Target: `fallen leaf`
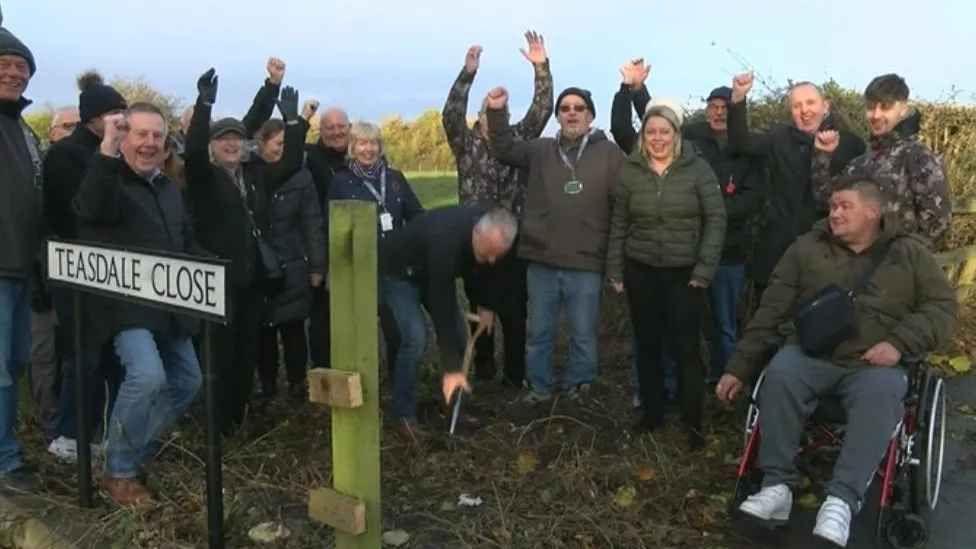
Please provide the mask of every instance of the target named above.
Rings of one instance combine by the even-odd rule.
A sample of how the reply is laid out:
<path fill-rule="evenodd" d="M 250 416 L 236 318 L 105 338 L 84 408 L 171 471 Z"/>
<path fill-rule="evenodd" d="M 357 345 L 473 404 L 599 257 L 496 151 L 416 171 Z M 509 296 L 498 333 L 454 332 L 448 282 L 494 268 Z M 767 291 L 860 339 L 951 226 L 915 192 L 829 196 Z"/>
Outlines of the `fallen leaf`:
<path fill-rule="evenodd" d="M 458 507 L 477 507 L 483 504 L 482 498 L 478 497 L 474 497 L 468 494 L 461 493 L 458 499 Z"/>
<path fill-rule="evenodd" d="M 280 523 L 270 522 L 265 522 L 253 527 L 248 533 L 249 538 L 258 543 L 275 543 L 290 536 L 290 531 Z"/>
<path fill-rule="evenodd" d="M 410 540 L 410 536 L 405 530 L 393 530 L 382 533 L 382 543 L 389 546 L 398 547 L 405 545 Z"/>
<path fill-rule="evenodd" d="M 949 366 L 954 370 L 959 373 L 965 373 L 971 370 L 972 365 L 971 361 L 968 356 L 962 355 L 953 357 L 953 358 L 949 360 Z"/>
<path fill-rule="evenodd" d="M 638 470 L 637 476 L 640 481 L 645 482 L 652 481 L 656 479 L 657 473 L 655 469 L 647 466 L 641 466 Z"/>
<path fill-rule="evenodd" d="M 815 494 L 811 493 L 806 493 L 795 501 L 796 505 L 800 506 L 801 508 L 808 509 L 816 509 L 819 505 L 819 498 Z"/>
<path fill-rule="evenodd" d="M 527 450 L 526 450 L 519 453 L 516 464 L 518 473 L 521 475 L 525 475 L 536 470 L 539 461 L 535 453 Z"/>
<path fill-rule="evenodd" d="M 634 503 L 636 496 L 636 488 L 626 485 L 618 488 L 613 500 L 616 505 L 621 508 L 625 508 L 630 507 Z"/>

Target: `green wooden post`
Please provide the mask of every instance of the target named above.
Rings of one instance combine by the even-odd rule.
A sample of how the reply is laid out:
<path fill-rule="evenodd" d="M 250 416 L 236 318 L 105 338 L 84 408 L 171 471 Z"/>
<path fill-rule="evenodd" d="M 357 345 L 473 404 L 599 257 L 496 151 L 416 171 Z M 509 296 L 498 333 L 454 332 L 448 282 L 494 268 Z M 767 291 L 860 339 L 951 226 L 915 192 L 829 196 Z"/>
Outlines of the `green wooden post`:
<path fill-rule="evenodd" d="M 363 405 L 355 408 L 332 407 L 332 452 L 335 492 L 358 499 L 366 507 L 366 532 L 357 535 L 336 530 L 336 549 L 377 549 L 381 547 L 380 440 L 377 310 L 377 245 L 375 204 L 361 201 L 338 201 L 330 203 L 330 254 L 329 279 L 331 303 L 331 367 L 337 370 L 357 372 L 361 376 Z"/>

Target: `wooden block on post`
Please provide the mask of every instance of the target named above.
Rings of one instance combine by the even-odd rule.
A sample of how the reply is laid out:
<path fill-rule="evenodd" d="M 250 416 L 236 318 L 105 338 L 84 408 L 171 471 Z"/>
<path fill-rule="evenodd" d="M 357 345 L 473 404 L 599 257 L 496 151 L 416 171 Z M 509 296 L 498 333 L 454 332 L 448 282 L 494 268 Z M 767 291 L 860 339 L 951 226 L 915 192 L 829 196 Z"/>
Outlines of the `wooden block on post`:
<path fill-rule="evenodd" d="M 329 488 L 320 488 L 310 491 L 309 510 L 309 516 L 313 519 L 330 526 L 341 532 L 352 535 L 360 535 L 366 532 L 366 504 L 355 498 L 341 494 Z"/>
<path fill-rule="evenodd" d="M 309 391 L 309 398 L 311 402 L 325 404 L 333 407 L 348 408 L 356 408 L 363 405 L 363 393 L 360 373 L 324 368 L 315 368 L 308 371 Z"/>

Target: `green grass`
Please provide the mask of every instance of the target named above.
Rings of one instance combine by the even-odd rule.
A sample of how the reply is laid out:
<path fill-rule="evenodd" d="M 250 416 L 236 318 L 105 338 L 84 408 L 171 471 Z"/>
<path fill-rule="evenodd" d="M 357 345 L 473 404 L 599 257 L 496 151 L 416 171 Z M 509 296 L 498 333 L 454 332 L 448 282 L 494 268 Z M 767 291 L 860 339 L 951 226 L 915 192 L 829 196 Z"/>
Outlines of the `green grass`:
<path fill-rule="evenodd" d="M 409 172 L 405 174 L 411 186 L 425 208 L 430 209 L 458 204 L 456 172 Z"/>

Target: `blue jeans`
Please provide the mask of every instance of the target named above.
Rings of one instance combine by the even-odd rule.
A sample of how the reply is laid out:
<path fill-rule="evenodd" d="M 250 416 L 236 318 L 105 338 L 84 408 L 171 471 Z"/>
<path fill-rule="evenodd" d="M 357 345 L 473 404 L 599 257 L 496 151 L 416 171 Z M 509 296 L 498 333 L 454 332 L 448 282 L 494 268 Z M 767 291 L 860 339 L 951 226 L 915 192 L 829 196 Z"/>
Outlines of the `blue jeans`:
<path fill-rule="evenodd" d="M 716 271 L 709 289 L 714 336 L 712 340 L 710 376 L 717 378 L 723 374 L 727 363 L 733 353 L 737 337 L 737 304 L 745 283 L 745 267 L 742 263 L 733 265 L 720 265 Z"/>
<path fill-rule="evenodd" d="M 661 358 L 661 364 L 664 370 L 664 383 L 665 393 L 664 398 L 672 402 L 678 398 L 678 387 L 677 364 L 670 352 L 666 341 Z M 634 394 L 639 397 L 640 393 L 638 374 L 639 342 L 636 333 L 632 338 L 631 382 L 634 389 Z"/>
<path fill-rule="evenodd" d="M 395 320 L 400 342 L 393 364 L 392 413 L 397 419 L 416 420 L 416 390 L 417 372 L 427 346 L 427 328 L 422 306 L 421 292 L 418 286 L 411 282 L 402 278 L 382 277 L 380 285 L 382 303 L 389 308 Z"/>
<path fill-rule="evenodd" d="M 30 307 L 31 293 L 29 281 L 10 278 L 0 278 L 0 473 L 6 473 L 22 467 L 22 453 L 20 445 L 16 438 L 19 380 L 28 363 L 31 351 L 31 311 Z"/>
<path fill-rule="evenodd" d="M 526 348 L 527 379 L 533 391 L 545 395 L 552 393 L 552 353 L 559 322 L 560 306 L 564 306 L 569 323 L 570 333 L 569 355 L 562 386 L 566 389 L 593 382 L 597 376 L 598 358 L 598 333 L 603 274 L 593 272 L 555 268 L 530 261 L 527 274 L 528 298 L 528 322 Z"/>
<path fill-rule="evenodd" d="M 202 378 L 197 358 L 190 337 L 172 338 L 159 337 L 145 329 L 129 329 L 118 333 L 114 339 L 114 346 L 125 373 L 110 419 L 105 470 L 107 475 L 114 478 L 135 478 L 147 460 L 152 457 L 153 441 L 180 418 L 192 402 L 200 389 Z"/>

